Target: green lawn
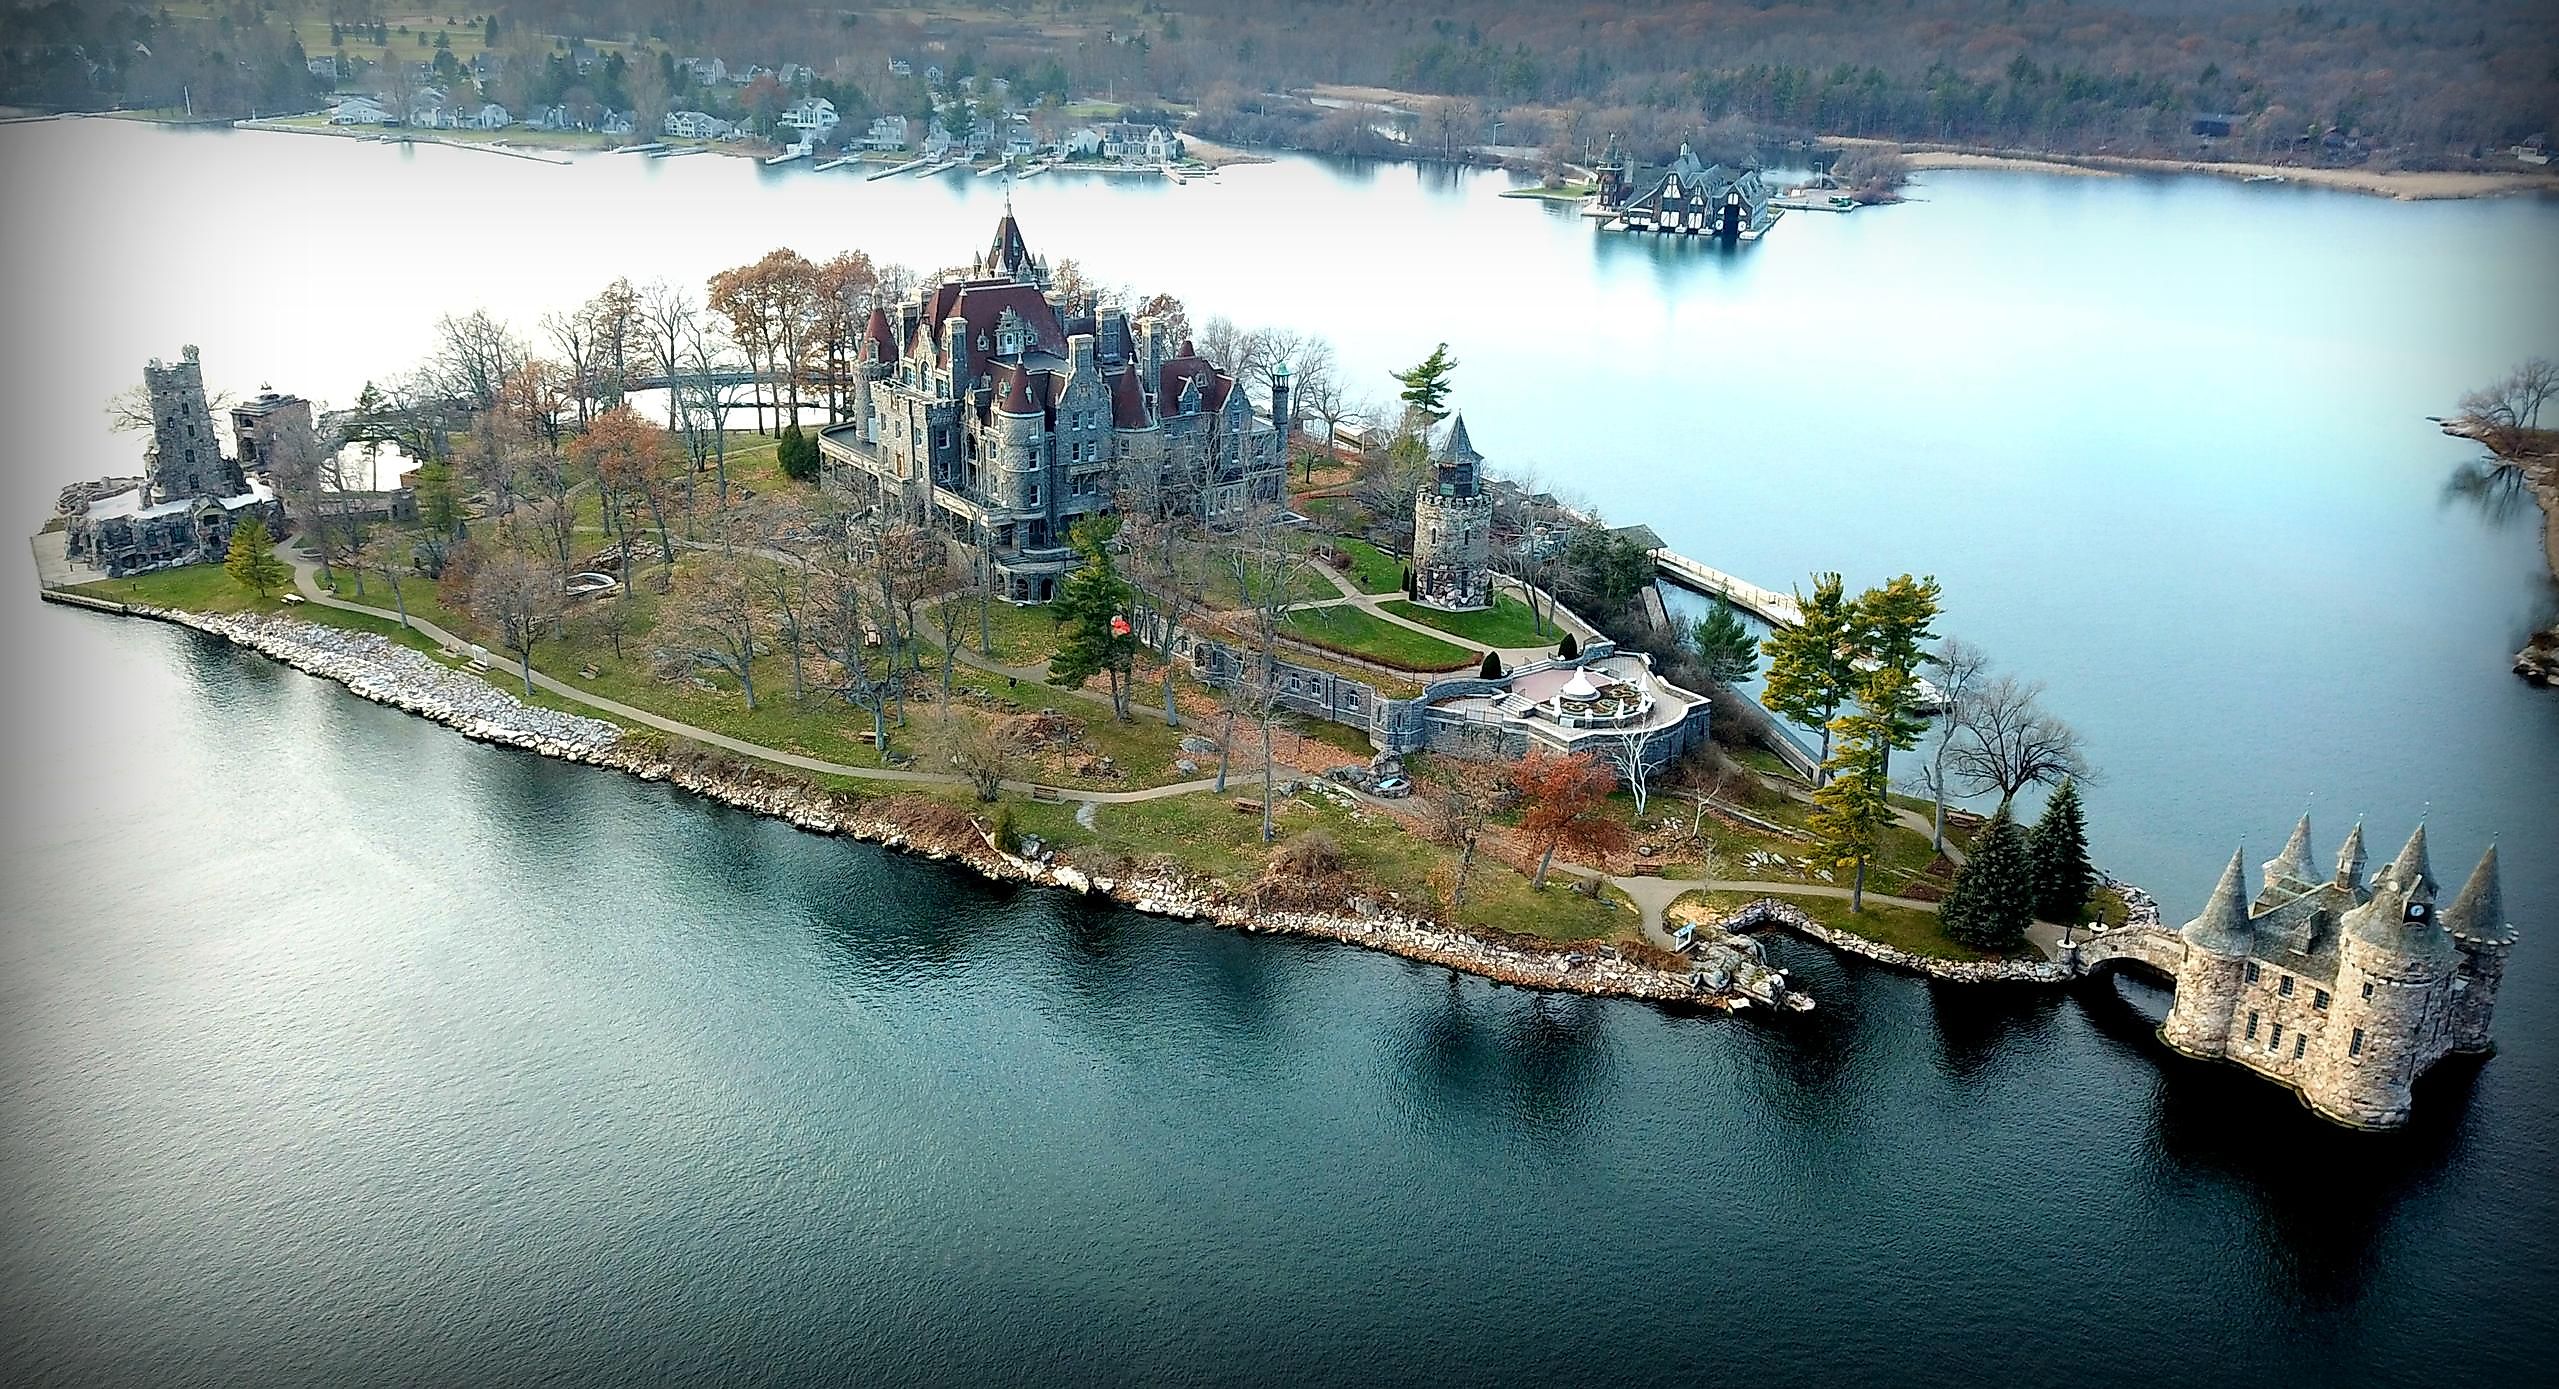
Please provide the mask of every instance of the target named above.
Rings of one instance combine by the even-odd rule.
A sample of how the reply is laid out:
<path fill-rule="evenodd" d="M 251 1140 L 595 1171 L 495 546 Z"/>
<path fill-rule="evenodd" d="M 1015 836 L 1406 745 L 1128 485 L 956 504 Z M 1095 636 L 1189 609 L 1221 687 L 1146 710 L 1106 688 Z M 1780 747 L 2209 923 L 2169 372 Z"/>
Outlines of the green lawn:
<path fill-rule="evenodd" d="M 1492 608 L 1471 612 L 1449 612 L 1398 599 L 1380 606 L 1396 615 L 1489 646 L 1508 648 L 1553 647 L 1561 637 L 1550 625 L 1541 631 L 1527 605 L 1517 598 L 1504 593 L 1496 596 Z"/>
<path fill-rule="evenodd" d="M 1354 606 L 1293 610 L 1281 624 L 1288 635 L 1312 645 L 1369 660 L 1400 669 L 1421 672 L 1445 672 L 1476 665 L 1479 657 L 1465 649 L 1434 637 L 1386 622 Z"/>
<path fill-rule="evenodd" d="M 1066 849 L 1071 859 L 1078 845 L 1173 858 L 1188 870 L 1241 889 L 1258 881 L 1273 849 L 1262 844 L 1254 788 L 1239 788 L 1224 796 L 1207 793 L 1095 808 L 1092 829 L 1075 822 L 1074 807 L 1010 798 L 1017 826 Z M 1416 836 L 1404 822 L 1382 812 L 1354 811 L 1310 794 L 1280 801 L 1273 812 L 1281 844 L 1315 828 L 1332 837 L 1357 875 L 1398 901 L 1419 905 L 1444 903 L 1446 852 Z M 1640 933 L 1640 917 L 1613 888 L 1598 900 L 1581 895 L 1559 877 L 1538 892 L 1527 877 L 1496 861 L 1480 856 L 1471 875 L 1460 923 L 1562 941 L 1632 939 Z"/>
<path fill-rule="evenodd" d="M 1328 538 L 1323 542 L 1339 550 L 1349 559 L 1351 572 L 1347 575 L 1361 593 L 1374 595 L 1397 593 L 1403 589 L 1404 562 L 1364 540 L 1344 536 Z"/>
<path fill-rule="evenodd" d="M 1047 605 L 1017 605 L 996 601 L 985 609 L 987 635 L 991 638 L 990 659 L 1009 666 L 1036 667 L 1057 653 L 1062 625 L 1054 609 Z M 955 630 L 963 650 L 979 652 L 981 604 L 976 594 L 959 594 L 945 601 L 955 606 Z M 926 632 L 938 645 L 942 631 L 938 615 L 929 612 L 923 619 Z"/>

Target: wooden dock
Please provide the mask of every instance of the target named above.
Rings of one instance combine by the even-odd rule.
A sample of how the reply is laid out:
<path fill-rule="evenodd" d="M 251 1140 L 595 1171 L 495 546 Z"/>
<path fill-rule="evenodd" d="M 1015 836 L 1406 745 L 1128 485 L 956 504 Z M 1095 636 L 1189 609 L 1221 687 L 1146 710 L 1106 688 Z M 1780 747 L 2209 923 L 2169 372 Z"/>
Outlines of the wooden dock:
<path fill-rule="evenodd" d="M 1801 611 L 1794 596 L 1770 589 L 1719 571 L 1665 547 L 1652 552 L 1660 575 L 1694 591 L 1720 598 L 1774 626 L 1793 626 L 1801 621 Z"/>

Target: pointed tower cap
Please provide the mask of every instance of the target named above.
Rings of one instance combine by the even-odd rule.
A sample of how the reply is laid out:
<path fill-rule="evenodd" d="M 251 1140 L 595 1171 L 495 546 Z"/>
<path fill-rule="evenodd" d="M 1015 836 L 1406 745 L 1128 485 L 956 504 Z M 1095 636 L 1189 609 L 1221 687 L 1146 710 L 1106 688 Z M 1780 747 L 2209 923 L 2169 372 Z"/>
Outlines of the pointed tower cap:
<path fill-rule="evenodd" d="M 1476 463 L 1482 461 L 1481 455 L 1473 448 L 1461 412 L 1452 417 L 1451 431 L 1444 446 L 1447 457 L 1453 462 Z"/>
<path fill-rule="evenodd" d="M 2439 884 L 2431 872 L 2427 851 L 2425 828 L 2422 821 L 2385 873 L 2403 892 L 2431 899 L 2439 889 Z"/>
<path fill-rule="evenodd" d="M 2254 936 L 2245 908 L 2244 850 L 2235 852 L 2200 915 L 2184 927 L 2180 933 L 2189 944 L 2207 953 L 2227 957 L 2245 957 L 2253 950 Z"/>
<path fill-rule="evenodd" d="M 2306 885 L 2316 883 L 2316 879 L 2311 876 L 2311 826 L 2309 814 L 2304 813 L 2279 855 L 2263 865 L 2263 874 L 2270 888 L 2278 878 Z"/>
<path fill-rule="evenodd" d="M 2358 818 L 2341 845 L 2337 860 L 2337 874 L 2340 885 L 2351 885 L 2360 878 L 2368 859 L 2364 838 L 2362 821 Z"/>
<path fill-rule="evenodd" d="M 2498 872 L 2497 851 L 2492 842 L 2454 900 L 2441 916 L 2442 925 L 2454 936 L 2471 942 L 2510 946 L 2518 936 L 2512 924 L 2506 921 Z"/>
<path fill-rule="evenodd" d="M 1015 367 L 1007 373 L 997 408 L 1001 413 L 1022 416 L 1043 414 L 1041 406 L 1035 401 L 1029 390 L 1028 372 Z"/>

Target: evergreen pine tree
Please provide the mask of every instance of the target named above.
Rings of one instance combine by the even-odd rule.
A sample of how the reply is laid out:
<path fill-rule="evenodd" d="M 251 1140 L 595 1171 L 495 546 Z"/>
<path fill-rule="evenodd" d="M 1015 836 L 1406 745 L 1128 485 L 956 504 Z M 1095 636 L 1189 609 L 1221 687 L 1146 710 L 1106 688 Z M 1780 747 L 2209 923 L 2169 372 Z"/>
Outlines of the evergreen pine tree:
<path fill-rule="evenodd" d="M 1117 519 L 1097 517 L 1078 522 L 1069 537 L 1082 560 L 1060 585 L 1054 607 L 1062 622 L 1058 648 L 1049 665 L 1049 683 L 1067 687 L 1078 686 L 1095 674 L 1106 674 L 1116 719 L 1126 721 L 1129 678 L 1139 643 L 1125 618 L 1135 590 L 1118 572 L 1108 543 L 1117 530 Z"/>
<path fill-rule="evenodd" d="M 820 472 L 822 460 L 815 438 L 803 432 L 797 424 L 789 424 L 782 430 L 777 448 L 777 460 L 783 472 L 792 479 L 806 481 L 815 479 Z"/>
<path fill-rule="evenodd" d="M 1709 678 L 1732 686 L 1746 680 L 1756 671 L 1759 652 L 1758 645 L 1737 611 L 1729 602 L 1719 597 L 1708 614 L 1697 620 L 1692 629 L 1692 642 Z"/>
<path fill-rule="evenodd" d="M 2073 781 L 2065 780 L 2049 801 L 2028 840 L 2036 914 L 2040 919 L 2065 924 L 2080 921 L 2097 878 L 2088 853 L 2083 809 Z"/>
<path fill-rule="evenodd" d="M 1479 678 L 1488 679 L 1502 678 L 1503 670 L 1498 653 L 1493 651 L 1486 651 L 1479 669 Z"/>
<path fill-rule="evenodd" d="M 254 591 L 260 600 L 264 600 L 270 591 L 286 583 L 291 577 L 290 567 L 277 557 L 263 518 L 253 515 L 240 523 L 233 532 L 224 564 L 226 571 L 234 581 Z"/>
<path fill-rule="evenodd" d="M 1760 702 L 1775 713 L 1821 732 L 1821 758 L 1829 761 L 1832 721 L 1855 688 L 1858 623 L 1854 603 L 1845 596 L 1842 578 L 1836 573 L 1817 573 L 1811 597 L 1796 595 L 1801 621 L 1774 631 L 1762 645 L 1770 663 Z"/>
<path fill-rule="evenodd" d="M 1412 412 L 1426 422 L 1435 423 L 1442 417 L 1450 386 L 1449 378 L 1457 364 L 1448 354 L 1447 343 L 1439 343 L 1424 361 L 1405 371 L 1389 373 L 1402 385 L 1398 396 Z"/>
<path fill-rule="evenodd" d="M 1558 658 L 1569 660 L 1577 658 L 1580 653 L 1576 637 L 1571 632 L 1565 632 L 1558 647 Z"/>
<path fill-rule="evenodd" d="M 2025 835 L 2003 809 L 1995 815 L 1956 878 L 1953 889 L 1940 908 L 1940 925 L 1950 940 L 1990 953 L 2016 948 L 2034 917 L 2034 882 Z"/>

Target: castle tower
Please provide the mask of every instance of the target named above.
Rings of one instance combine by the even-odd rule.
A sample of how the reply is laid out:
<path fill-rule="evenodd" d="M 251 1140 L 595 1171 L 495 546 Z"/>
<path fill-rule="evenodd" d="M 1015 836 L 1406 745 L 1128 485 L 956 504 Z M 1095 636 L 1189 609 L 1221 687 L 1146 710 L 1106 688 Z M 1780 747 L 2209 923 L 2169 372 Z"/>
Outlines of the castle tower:
<path fill-rule="evenodd" d="M 1041 470 L 1035 441 L 1044 415 L 1043 405 L 1030 392 L 1027 372 L 1017 367 L 1007 371 L 994 410 L 990 446 L 996 471 L 995 486 L 986 489 L 1002 508 L 1039 509 L 1047 499 L 1034 497 L 1036 480 Z"/>
<path fill-rule="evenodd" d="M 2508 955 L 2518 935 L 2506 919 L 2499 879 L 2496 847 L 2490 845 L 2453 903 L 2442 913 L 2442 923 L 2461 958 L 2455 977 L 2448 1045 L 2454 1051 L 2479 1053 L 2494 1049 L 2489 1027 Z"/>
<path fill-rule="evenodd" d="M 2356 1127 L 2392 1127 L 2405 1121 L 2410 1108 L 2410 1087 L 2417 1074 L 2442 1050 L 2445 1003 L 2459 961 L 2451 939 L 2439 924 L 2435 903 L 2437 887 L 2427 860 L 2425 832 L 2421 825 L 2395 860 L 2373 880 L 2370 899 L 2345 914 L 2341 922 L 2334 1015 L 2321 1032 L 2319 1061 L 2299 1077 L 2304 1099 L 2321 1114 Z"/>
<path fill-rule="evenodd" d="M 198 347 L 187 345 L 178 363 L 166 364 L 154 357 L 144 369 L 144 382 L 152 416 L 153 445 L 146 463 L 145 504 L 149 505 L 201 497 L 231 498 L 248 490 L 244 474 L 222 454 L 209 409 L 202 378 Z"/>
<path fill-rule="evenodd" d="M 1613 211 L 1623 206 L 1631 191 L 1629 166 L 1619 144 L 1616 134 L 1612 131 L 1600 160 L 1595 167 L 1595 202 L 1600 209 Z"/>
<path fill-rule="evenodd" d="M 1453 419 L 1450 432 L 1430 476 L 1418 491 L 1415 505 L 1414 598 L 1445 609 L 1481 609 L 1491 605 L 1490 537 L 1493 502 L 1481 488 L 1480 455 L 1474 450 L 1460 414 Z"/>
<path fill-rule="evenodd" d="M 874 400 L 874 388 L 891 374 L 897 355 L 897 340 L 885 309 L 875 305 L 866 324 L 859 349 L 858 367 L 853 380 L 853 416 L 865 443 L 877 443 L 879 436 L 879 427 Z"/>
<path fill-rule="evenodd" d="M 2175 1050 L 2198 1057 L 2224 1056 L 2254 938 L 2247 912 L 2243 852 L 2235 852 L 2200 915 L 2180 930 L 2186 948 L 2177 969 L 2174 1002 L 2159 1034 Z"/>
<path fill-rule="evenodd" d="M 997 225 L 990 247 L 979 268 L 984 277 L 1010 279 L 1018 282 L 1046 284 L 1045 267 L 1032 256 L 1012 211 L 1008 193 L 1005 209 Z"/>

